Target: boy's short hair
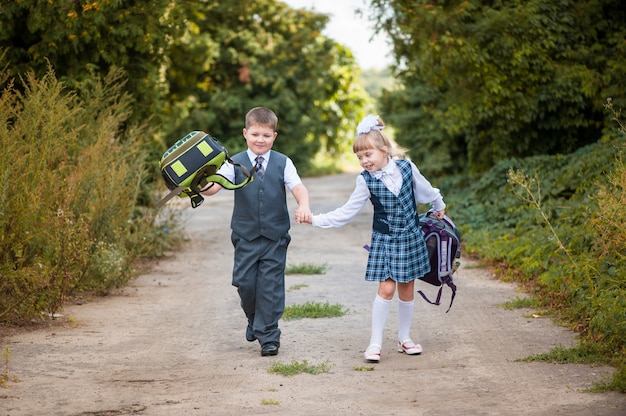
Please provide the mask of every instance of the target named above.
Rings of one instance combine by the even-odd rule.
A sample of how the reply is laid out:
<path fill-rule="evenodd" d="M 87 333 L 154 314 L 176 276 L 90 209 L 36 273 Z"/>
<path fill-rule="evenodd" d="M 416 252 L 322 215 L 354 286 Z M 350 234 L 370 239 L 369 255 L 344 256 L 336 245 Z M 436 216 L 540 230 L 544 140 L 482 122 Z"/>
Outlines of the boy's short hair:
<path fill-rule="evenodd" d="M 275 132 L 278 120 L 278 119 L 275 113 L 271 110 L 267 108 L 263 107 L 255 107 L 249 111 L 246 115 L 245 120 L 245 127 L 248 128 L 253 125 L 259 125 L 271 127 Z"/>

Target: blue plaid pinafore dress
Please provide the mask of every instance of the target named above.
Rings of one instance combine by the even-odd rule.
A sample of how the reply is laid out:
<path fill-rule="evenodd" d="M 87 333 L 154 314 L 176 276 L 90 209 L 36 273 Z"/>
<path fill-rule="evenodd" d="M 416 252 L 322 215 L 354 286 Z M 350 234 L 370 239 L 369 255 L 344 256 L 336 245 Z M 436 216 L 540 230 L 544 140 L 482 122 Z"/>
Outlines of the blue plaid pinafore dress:
<path fill-rule="evenodd" d="M 402 185 L 398 196 L 394 195 L 380 180 L 375 178 L 366 170 L 361 173 L 369 189 L 374 210 L 373 228 L 365 279 L 369 281 L 384 281 L 389 278 L 400 283 L 406 283 L 419 278 L 430 271 L 430 266 L 427 249 L 424 238 L 417 221 L 417 212 L 412 183 L 412 171 L 409 160 L 393 160 L 389 163 L 396 163 L 402 174 Z"/>

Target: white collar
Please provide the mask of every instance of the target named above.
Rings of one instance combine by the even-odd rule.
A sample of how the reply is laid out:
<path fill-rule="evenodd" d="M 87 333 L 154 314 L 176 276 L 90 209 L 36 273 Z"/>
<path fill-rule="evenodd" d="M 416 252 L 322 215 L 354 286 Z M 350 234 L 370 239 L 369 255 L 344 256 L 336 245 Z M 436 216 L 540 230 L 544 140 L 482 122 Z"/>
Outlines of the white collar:
<path fill-rule="evenodd" d="M 379 179 L 387 175 L 392 175 L 392 173 L 396 171 L 397 167 L 396 163 L 391 159 L 389 159 L 387 164 L 380 170 L 379 171 L 371 172 L 370 173 L 374 178 Z"/>
<path fill-rule="evenodd" d="M 247 150 L 247 154 L 252 165 L 256 165 L 256 157 L 261 156 L 265 159 L 263 163 L 266 167 L 269 160 L 271 150 L 262 155 L 258 155 L 253 152 L 248 148 Z"/>

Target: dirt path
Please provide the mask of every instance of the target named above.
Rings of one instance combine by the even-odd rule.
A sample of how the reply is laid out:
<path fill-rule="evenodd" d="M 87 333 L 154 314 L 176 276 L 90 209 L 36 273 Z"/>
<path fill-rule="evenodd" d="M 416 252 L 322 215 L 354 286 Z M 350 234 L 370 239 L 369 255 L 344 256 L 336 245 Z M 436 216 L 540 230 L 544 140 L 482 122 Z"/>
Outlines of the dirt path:
<path fill-rule="evenodd" d="M 527 318 L 528 310 L 506 311 L 496 305 L 519 296 L 514 285 L 499 282 L 465 258 L 456 280 L 460 289 L 451 312 L 416 300 L 413 337 L 425 347 L 422 356 L 408 356 L 394 352 L 397 314 L 394 300 L 386 330 L 382 361 L 374 365 L 363 362 L 362 353 L 369 340 L 370 310 L 376 287 L 362 278 L 367 254 L 361 247 L 369 238 L 372 211 L 365 209 L 353 223 L 340 230 L 321 230 L 294 223 L 288 263 L 328 263 L 327 274 L 316 276 L 287 276 L 287 287 L 307 285 L 287 292 L 287 304 L 315 301 L 342 304 L 350 313 L 340 318 L 281 322 L 282 336 L 279 356 L 261 358 L 258 344 L 244 341 L 245 319 L 239 307 L 236 291 L 230 284 L 232 260 L 229 225 L 232 195 L 223 191 L 196 210 L 189 209 L 187 228 L 191 239 L 187 249 L 158 264 L 151 273 L 138 278 L 122 294 L 66 307 L 63 314 L 67 324 L 5 336 L 1 346 L 10 348 L 9 375 L 19 377 L 19 382 L 8 382 L 8 389 L 0 389 L 0 415 L 253 415 L 264 414 L 299 415 L 625 415 L 626 397 L 618 393 L 596 394 L 583 392 L 595 382 L 608 376 L 612 369 L 579 365 L 558 365 L 515 361 L 531 354 L 545 352 L 557 344 L 568 346 L 575 342 L 573 333 L 551 324 L 550 320 Z M 355 174 L 305 180 L 312 197 L 314 212 L 326 211 L 342 203 L 351 192 Z M 328 374 L 286 377 L 266 372 L 275 361 L 288 363 L 294 360 L 319 364 L 327 361 L 332 367 Z M 374 367 L 373 371 L 357 371 L 363 367 Z M 432 294 L 435 288 L 420 284 Z"/>

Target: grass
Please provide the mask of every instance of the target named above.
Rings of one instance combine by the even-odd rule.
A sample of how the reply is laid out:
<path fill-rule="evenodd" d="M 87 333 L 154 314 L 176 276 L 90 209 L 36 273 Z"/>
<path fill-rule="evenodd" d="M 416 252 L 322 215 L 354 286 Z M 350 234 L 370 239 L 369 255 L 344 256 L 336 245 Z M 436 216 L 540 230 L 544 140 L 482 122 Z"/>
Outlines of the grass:
<path fill-rule="evenodd" d="M 532 319 L 548 315 L 552 320 L 579 333 L 581 346 L 571 349 L 560 348 L 543 355 L 528 359 L 555 362 L 586 362 L 595 365 L 592 361 L 602 356 L 603 364 L 613 366 L 616 370 L 604 384 L 597 384 L 604 389 L 626 393 L 626 289 L 623 283 L 626 279 L 626 258 L 623 254 L 626 246 L 626 165 L 623 160 L 626 147 L 624 140 L 625 127 L 620 126 L 620 134 L 607 134 L 606 138 L 568 155 L 540 156 L 499 162 L 473 185 L 451 192 L 460 207 L 455 221 L 462 226 L 466 251 L 488 263 L 490 271 L 501 280 L 518 283 L 525 293 L 537 299 L 517 299 L 500 306 L 508 309 L 530 308 Z M 590 344 L 595 344 L 604 352 L 598 355 Z"/>
<path fill-rule="evenodd" d="M 524 309 L 539 309 L 541 305 L 538 300 L 538 299 L 530 297 L 524 298 L 517 297 L 514 300 L 505 302 L 499 305 L 501 307 L 507 310 Z"/>
<path fill-rule="evenodd" d="M 285 271 L 285 274 L 289 275 L 294 274 L 312 275 L 315 274 L 324 274 L 328 268 L 328 264 L 321 264 L 321 265 L 309 263 L 302 263 L 294 265 L 288 266 Z"/>
<path fill-rule="evenodd" d="M 303 373 L 314 375 L 325 373 L 329 372 L 332 365 L 327 360 L 320 364 L 309 364 L 307 360 L 300 362 L 294 360 L 290 363 L 274 362 L 268 370 L 269 373 L 282 375 L 285 376 L 292 376 Z"/>
<path fill-rule="evenodd" d="M 480 261 L 476 261 L 475 263 L 471 264 L 466 264 L 462 267 L 465 269 L 479 269 L 488 268 L 490 264 L 486 262 Z"/>
<path fill-rule="evenodd" d="M 546 353 L 532 355 L 522 359 L 516 360 L 522 362 L 541 362 L 565 364 L 587 364 L 600 365 L 606 363 L 605 352 L 594 343 L 583 342 L 569 349 L 559 344 L 550 351 Z"/>
<path fill-rule="evenodd" d="M 288 290 L 291 291 L 295 290 L 299 290 L 303 288 L 305 288 L 309 286 L 308 284 L 298 284 L 290 286 Z"/>
<path fill-rule="evenodd" d="M 340 317 L 346 314 L 347 310 L 343 311 L 343 305 L 337 304 L 332 305 L 327 302 L 323 303 L 315 302 L 306 302 L 303 304 L 298 304 L 287 306 L 283 314 L 283 320 L 295 320 L 307 318 L 323 318 Z"/>
<path fill-rule="evenodd" d="M 582 339 L 578 344 L 570 348 L 558 345 L 546 353 L 532 355 L 521 359 L 515 360 L 519 362 L 539 362 L 563 364 L 584 364 L 598 366 L 603 365 L 607 365 L 607 358 L 615 353 L 610 348 L 603 344 L 588 340 Z M 594 382 L 592 388 L 588 389 L 589 392 L 605 392 L 609 390 L 617 391 L 622 393 L 626 392 L 626 385 L 622 382 L 624 375 L 618 367 L 613 380 L 603 380 L 598 382 Z"/>

